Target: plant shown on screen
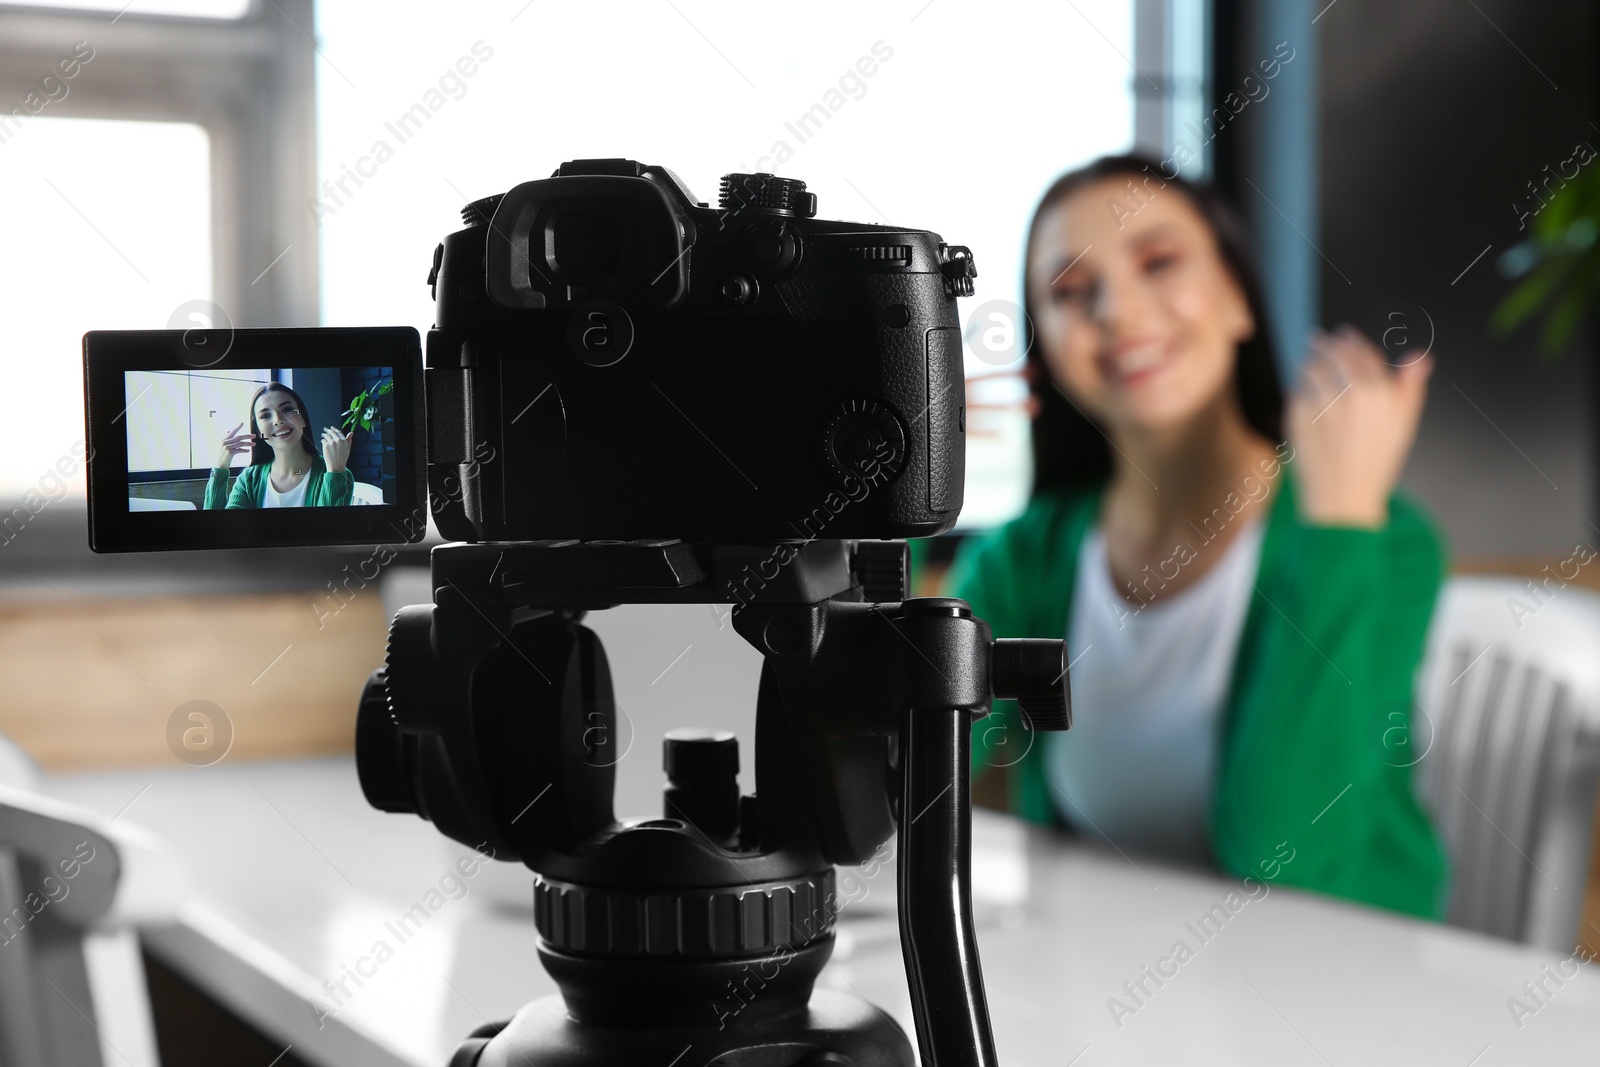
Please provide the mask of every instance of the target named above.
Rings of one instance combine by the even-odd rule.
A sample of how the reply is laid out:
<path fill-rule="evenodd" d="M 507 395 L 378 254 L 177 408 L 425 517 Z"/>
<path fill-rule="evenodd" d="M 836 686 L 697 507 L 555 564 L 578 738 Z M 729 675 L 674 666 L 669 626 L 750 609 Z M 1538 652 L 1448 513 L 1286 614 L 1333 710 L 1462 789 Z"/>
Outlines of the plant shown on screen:
<path fill-rule="evenodd" d="M 392 378 L 364 390 L 352 398 L 343 416 L 342 429 L 350 431 L 357 426 L 364 430 L 373 430 L 375 424 L 381 422 L 381 409 L 384 405 L 378 399 L 388 394 L 393 390 L 394 382 Z"/>

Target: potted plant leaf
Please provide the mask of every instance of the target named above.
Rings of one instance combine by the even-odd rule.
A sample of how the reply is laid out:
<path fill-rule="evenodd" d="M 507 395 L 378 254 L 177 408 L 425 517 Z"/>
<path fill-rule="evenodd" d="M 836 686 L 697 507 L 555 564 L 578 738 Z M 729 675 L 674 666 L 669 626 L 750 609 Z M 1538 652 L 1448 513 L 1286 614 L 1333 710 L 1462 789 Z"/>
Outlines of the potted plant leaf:
<path fill-rule="evenodd" d="M 1580 172 L 1555 191 L 1532 218 L 1529 237 L 1506 251 L 1498 263 L 1503 274 L 1520 279 L 1491 315 L 1491 326 L 1504 336 L 1542 310 L 1544 318 L 1539 347 L 1548 358 L 1562 354 L 1587 311 L 1600 292 L 1600 165 L 1591 154 Z"/>
<path fill-rule="evenodd" d="M 353 397 L 343 416 L 342 428 L 348 432 L 358 426 L 364 430 L 372 430 L 390 416 L 393 401 L 390 397 L 394 383 L 392 378 L 374 384 Z"/>

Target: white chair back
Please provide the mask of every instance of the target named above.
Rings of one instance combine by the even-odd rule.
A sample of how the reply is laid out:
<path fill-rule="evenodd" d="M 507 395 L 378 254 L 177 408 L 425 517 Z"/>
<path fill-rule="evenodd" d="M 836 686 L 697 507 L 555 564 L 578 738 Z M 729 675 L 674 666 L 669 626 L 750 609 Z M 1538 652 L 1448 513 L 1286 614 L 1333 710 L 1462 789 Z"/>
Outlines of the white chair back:
<path fill-rule="evenodd" d="M 352 494 L 352 505 L 380 505 L 384 503 L 382 491 L 378 486 L 358 481 L 354 483 Z"/>
<path fill-rule="evenodd" d="M 112 825 L 97 815 L 22 789 L 0 785 L 0 1015 L 0 1064 L 44 1067 L 160 1067 L 136 923 L 171 920 L 183 892 L 174 859 L 138 828 Z"/>
<path fill-rule="evenodd" d="M 1452 870 L 1447 918 L 1452 924 L 1562 952 L 1571 952 L 1578 938 L 1595 829 L 1596 796 L 1600 788 L 1600 597 L 1554 576 L 1542 582 L 1472 575 L 1447 581 L 1437 607 L 1418 683 L 1418 709 L 1410 730 L 1417 748 L 1416 786 L 1444 839 Z"/>

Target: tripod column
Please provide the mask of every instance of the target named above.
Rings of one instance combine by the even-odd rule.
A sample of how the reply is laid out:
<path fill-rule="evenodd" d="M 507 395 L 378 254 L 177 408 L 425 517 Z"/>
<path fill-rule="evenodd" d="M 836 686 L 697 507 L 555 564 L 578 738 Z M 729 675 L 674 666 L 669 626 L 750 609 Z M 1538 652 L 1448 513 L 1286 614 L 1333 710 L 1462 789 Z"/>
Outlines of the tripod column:
<path fill-rule="evenodd" d="M 898 882 L 900 929 L 912 1001 L 926 1009 L 917 1013 L 918 1043 L 923 1067 L 997 1067 L 973 925 L 970 895 L 970 713 L 959 708 L 905 711 L 901 725 L 902 788 L 899 827 Z"/>

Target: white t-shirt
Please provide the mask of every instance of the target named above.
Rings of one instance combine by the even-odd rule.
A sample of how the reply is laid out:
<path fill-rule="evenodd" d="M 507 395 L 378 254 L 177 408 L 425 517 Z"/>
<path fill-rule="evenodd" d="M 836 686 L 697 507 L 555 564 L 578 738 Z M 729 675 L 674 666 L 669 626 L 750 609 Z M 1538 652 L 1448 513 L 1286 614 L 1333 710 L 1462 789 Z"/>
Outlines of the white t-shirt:
<path fill-rule="evenodd" d="M 1263 522 L 1253 517 L 1206 573 L 1187 588 L 1147 604 L 1127 600 L 1113 585 L 1104 536 L 1098 525 L 1086 534 L 1080 553 L 1067 635 L 1073 720 L 1070 731 L 1045 735 L 1047 771 L 1053 800 L 1065 820 L 1084 835 L 1112 841 L 1120 847 L 1206 864 L 1212 861 L 1207 831 L 1223 709 L 1259 559 Z M 1160 590 L 1153 578 L 1147 588 Z"/>
<path fill-rule="evenodd" d="M 262 508 L 305 507 L 305 499 L 310 478 L 309 470 L 294 488 L 284 493 L 277 492 L 272 486 L 270 472 L 266 480 L 262 504 Z"/>

